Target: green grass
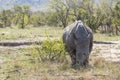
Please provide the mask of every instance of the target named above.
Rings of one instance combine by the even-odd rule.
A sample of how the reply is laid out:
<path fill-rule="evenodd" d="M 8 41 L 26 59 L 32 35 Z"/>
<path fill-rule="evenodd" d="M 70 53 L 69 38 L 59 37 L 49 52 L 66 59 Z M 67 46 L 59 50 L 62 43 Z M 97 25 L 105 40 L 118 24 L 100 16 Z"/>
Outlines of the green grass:
<path fill-rule="evenodd" d="M 61 28 L 57 27 L 56 28 L 52 27 L 41 27 L 37 28 L 39 27 L 35 28 L 31 27 L 33 28 L 28 29 L 24 29 L 12 28 L 0 28 L 0 40 L 14 40 L 18 39 L 31 38 L 45 37 L 49 36 L 50 37 L 57 37 L 61 36 L 63 30 Z"/>
<path fill-rule="evenodd" d="M 3 40 L 1 41 L 6 40 L 11 40 L 26 39 L 36 39 L 36 40 L 40 37 L 48 37 L 46 36 L 53 37 L 61 37 L 63 32 L 63 28 L 57 27 L 51 27 L 43 26 L 45 27 L 40 27 L 32 28 L 34 27 L 24 29 L 12 28 L 0 28 L 0 40 Z M 120 36 L 111 36 L 108 34 L 94 33 L 94 41 L 116 41 L 120 40 Z"/>
<path fill-rule="evenodd" d="M 95 33 L 94 36 L 94 41 L 119 41 L 120 40 L 120 36 L 111 35 L 113 36 L 111 36 L 108 34 Z"/>

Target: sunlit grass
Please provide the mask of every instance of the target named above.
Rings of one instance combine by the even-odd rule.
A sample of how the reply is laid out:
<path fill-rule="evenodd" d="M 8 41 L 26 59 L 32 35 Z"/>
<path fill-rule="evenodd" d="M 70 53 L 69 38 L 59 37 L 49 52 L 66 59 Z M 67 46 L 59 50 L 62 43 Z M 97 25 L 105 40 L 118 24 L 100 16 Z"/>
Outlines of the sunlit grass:
<path fill-rule="evenodd" d="M 24 39 L 28 39 L 28 40 L 32 39 L 36 40 L 34 39 L 38 40 L 38 38 L 43 37 L 49 37 L 47 36 L 52 37 L 61 37 L 63 32 L 63 28 L 61 27 L 51 27 L 46 26 L 42 27 L 34 27 L 22 29 L 14 28 L 8 28 L 10 27 L 4 28 L 0 28 L 0 40 L 3 40 L 1 41 L 6 40 L 13 40 Z M 111 35 L 111 36 L 108 34 L 94 33 L 94 41 L 116 41 L 120 40 L 120 36 Z"/>
<path fill-rule="evenodd" d="M 94 41 L 119 41 L 120 40 L 120 36 L 112 35 L 111 36 L 108 34 L 95 33 L 94 36 Z"/>
<path fill-rule="evenodd" d="M 41 27 L 33 28 L 34 27 L 27 29 L 28 28 L 24 29 L 12 28 L 0 28 L 0 40 L 14 40 L 18 39 L 31 38 L 46 37 L 48 36 L 53 37 L 57 37 L 61 36 L 63 30 L 61 29 L 63 28 L 55 27 Z"/>

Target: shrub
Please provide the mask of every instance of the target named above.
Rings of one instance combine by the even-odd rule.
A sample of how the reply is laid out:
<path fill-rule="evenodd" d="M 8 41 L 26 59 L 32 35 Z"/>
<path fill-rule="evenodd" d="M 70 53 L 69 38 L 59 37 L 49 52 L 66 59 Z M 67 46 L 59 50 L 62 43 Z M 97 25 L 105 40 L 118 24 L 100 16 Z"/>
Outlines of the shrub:
<path fill-rule="evenodd" d="M 60 61 L 64 61 L 66 58 L 65 59 L 66 55 L 66 54 L 63 42 L 61 41 L 63 40 L 54 40 L 48 39 L 44 41 L 41 43 L 41 46 L 36 46 L 33 50 L 32 54 L 34 57 L 35 58 L 40 61 L 58 61 L 56 62 Z"/>

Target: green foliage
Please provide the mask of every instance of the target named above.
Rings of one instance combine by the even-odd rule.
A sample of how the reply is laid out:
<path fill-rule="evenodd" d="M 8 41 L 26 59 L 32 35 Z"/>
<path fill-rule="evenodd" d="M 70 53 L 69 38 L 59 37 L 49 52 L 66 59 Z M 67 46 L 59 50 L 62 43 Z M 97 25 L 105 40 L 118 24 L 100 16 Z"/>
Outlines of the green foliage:
<path fill-rule="evenodd" d="M 92 0 L 56 0 L 50 0 L 50 3 L 49 10 L 45 12 L 41 11 L 37 11 L 35 12 L 31 11 L 30 6 L 26 5 L 13 5 L 15 6 L 11 9 L 7 10 L 2 10 L 0 13 L 0 27 L 7 27 L 13 25 L 18 25 L 18 27 L 24 29 L 26 26 L 31 25 L 35 27 L 43 26 L 47 25 L 52 26 L 60 26 L 65 27 L 69 25 L 67 24 L 70 24 L 77 19 L 79 19 L 81 20 L 87 25 L 95 32 L 100 28 L 102 27 L 101 32 L 110 33 L 111 31 L 113 35 L 115 31 L 117 35 L 118 32 L 120 32 L 120 27 L 119 29 L 120 21 L 120 2 L 119 0 L 117 1 L 109 0 L 111 1 L 105 0 L 98 1 L 100 2 L 99 5 L 95 5 L 97 4 Z"/>
<path fill-rule="evenodd" d="M 58 15 L 55 13 L 51 13 L 48 18 L 47 23 L 48 25 L 52 25 L 56 27 L 57 25 L 58 27 L 59 22 Z"/>
<path fill-rule="evenodd" d="M 27 25 L 29 20 L 28 21 L 28 16 L 26 14 L 24 17 L 24 24 Z"/>
<path fill-rule="evenodd" d="M 120 2 L 119 0 L 115 6 L 114 13 L 114 17 L 112 22 L 114 23 L 112 24 L 119 25 L 120 25 Z"/>
<path fill-rule="evenodd" d="M 61 23 L 64 28 L 67 26 L 68 22 L 69 14 L 70 8 L 67 0 L 62 1 L 64 0 L 51 0 L 50 3 L 51 5 L 50 6 L 53 11 L 57 14 L 57 16 L 59 19 Z"/>
<path fill-rule="evenodd" d="M 24 29 L 26 25 L 27 26 L 29 22 L 30 11 L 30 7 L 26 5 L 21 6 L 19 5 L 15 5 L 14 8 L 14 13 L 15 19 L 12 20 L 15 22 L 16 25 L 17 23 L 18 27 Z"/>
<path fill-rule="evenodd" d="M 9 10 L 2 10 L 0 14 L 0 24 L 2 27 L 6 27 L 11 25 L 11 21 L 13 14 L 12 16 L 12 11 L 8 9 Z"/>
<path fill-rule="evenodd" d="M 30 20 L 30 24 L 31 24 L 35 27 L 44 26 L 44 24 L 47 23 L 45 22 L 49 20 L 45 18 L 48 16 L 44 15 L 46 14 L 42 12 L 38 12 L 36 13 L 31 15 Z"/>
<path fill-rule="evenodd" d="M 34 58 L 40 61 L 44 61 L 42 62 L 47 61 L 51 61 L 60 62 L 65 60 L 66 58 L 65 59 L 66 55 L 66 54 L 63 42 L 61 41 L 63 40 L 57 41 L 59 40 L 53 40 L 47 39 L 49 40 L 46 40 L 42 42 L 40 47 L 36 46 L 33 50 L 32 54 Z"/>
<path fill-rule="evenodd" d="M 30 19 L 30 23 L 34 26 L 37 27 L 35 26 L 39 26 L 39 16 L 37 15 L 32 15 Z"/>

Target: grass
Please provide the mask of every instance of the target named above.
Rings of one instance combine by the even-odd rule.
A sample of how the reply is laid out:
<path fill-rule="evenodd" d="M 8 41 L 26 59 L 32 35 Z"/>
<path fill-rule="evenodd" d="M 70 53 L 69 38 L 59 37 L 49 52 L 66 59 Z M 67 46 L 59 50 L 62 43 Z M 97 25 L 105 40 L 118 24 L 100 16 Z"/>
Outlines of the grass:
<path fill-rule="evenodd" d="M 62 32 L 62 29 L 58 27 L 54 28 L 55 27 L 39 27 L 35 28 L 25 29 L 11 28 L 0 28 L 0 40 L 14 40 L 28 38 L 36 38 L 37 39 L 39 37 L 47 37 L 48 36 L 53 37 L 57 37 L 61 36 Z"/>
<path fill-rule="evenodd" d="M 38 40 L 39 37 L 48 37 L 46 36 L 53 37 L 61 37 L 63 32 L 63 28 L 57 27 L 53 27 L 43 26 L 45 27 L 40 27 L 32 28 L 34 27 L 24 29 L 12 28 L 6 27 L 8 28 L 0 28 L 0 39 L 1 41 L 8 40 L 12 40 L 25 39 L 29 39 L 30 40 L 31 39 Z M 95 33 L 94 34 L 94 40 L 97 41 L 116 41 L 120 40 L 120 36 L 111 36 L 107 34 Z"/>
<path fill-rule="evenodd" d="M 18 54 L 14 54 L 13 55 L 12 50 L 9 49 L 9 56 L 8 53 L 1 54 L 1 57 L 7 58 L 6 59 L 7 62 L 0 65 L 0 80 L 4 79 L 11 80 L 119 80 L 120 78 L 120 67 L 119 63 L 106 62 L 104 58 L 100 57 L 95 58 L 90 61 L 90 67 L 84 69 L 84 68 L 80 70 L 75 70 L 70 67 L 70 60 L 68 56 L 68 60 L 65 62 L 60 63 L 52 62 L 46 61 L 48 62 L 40 62 L 32 60 L 30 55 L 26 55 L 26 54 L 30 54 L 31 50 L 30 52 L 31 49 L 16 49 L 16 52 L 20 53 Z M 9 63 L 8 61 L 9 58 Z M 24 53 L 21 53 L 22 52 Z M 92 56 L 91 57 L 92 59 Z"/>
<path fill-rule="evenodd" d="M 53 61 L 45 61 L 43 62 L 35 59 L 39 56 L 35 56 L 31 55 L 33 52 L 33 50 L 35 54 L 35 45 L 32 46 L 28 48 L 17 48 L 11 49 L 13 48 L 6 49 L 8 48 L 2 49 L 0 49 L 0 60 L 4 62 L 2 63 L 0 63 L 0 80 L 35 80 L 119 80 L 120 78 L 120 67 L 119 63 L 108 62 L 102 57 L 96 56 L 96 57 L 93 55 L 99 53 L 100 50 L 96 49 L 94 54 L 90 56 L 90 66 L 87 68 L 82 68 L 79 70 L 75 70 L 70 67 L 71 65 L 70 57 L 67 54 L 65 58 L 65 60 L 61 62 Z"/>
<path fill-rule="evenodd" d="M 100 57 L 95 57 L 99 52 L 100 54 L 100 50 L 96 49 L 94 50 L 94 54 L 90 56 L 90 65 L 88 68 L 79 70 L 75 70 L 70 67 L 70 63 L 71 63 L 70 59 L 68 55 L 66 56 L 66 60 L 62 62 L 55 62 L 49 61 L 41 62 L 33 58 L 34 57 L 30 54 L 33 52 L 34 46 L 33 44 L 31 47 L 27 48 L 8 48 L 0 49 L 0 80 L 120 80 L 120 67 L 119 63 L 107 62 L 106 62 L 104 58 Z M 21 39 L 25 40 L 27 37 L 27 39 L 32 38 L 32 40 L 37 39 L 39 38 L 37 37 L 45 37 L 49 36 L 50 37 L 61 37 L 63 30 L 62 28 L 44 27 L 41 27 L 37 28 L 26 29 L 8 28 L 0 28 L 0 39 L 1 41 L 10 40 L 17 40 Z M 94 36 L 94 40 L 97 41 L 113 41 L 120 40 L 120 37 L 118 36 L 110 36 L 105 34 L 95 33 Z"/>
<path fill-rule="evenodd" d="M 119 41 L 120 40 L 120 36 L 111 35 L 111 36 L 108 34 L 95 33 L 94 36 L 94 41 Z"/>

